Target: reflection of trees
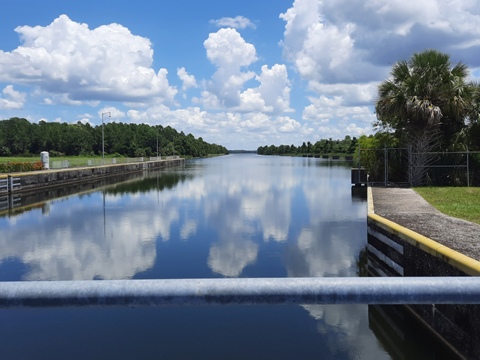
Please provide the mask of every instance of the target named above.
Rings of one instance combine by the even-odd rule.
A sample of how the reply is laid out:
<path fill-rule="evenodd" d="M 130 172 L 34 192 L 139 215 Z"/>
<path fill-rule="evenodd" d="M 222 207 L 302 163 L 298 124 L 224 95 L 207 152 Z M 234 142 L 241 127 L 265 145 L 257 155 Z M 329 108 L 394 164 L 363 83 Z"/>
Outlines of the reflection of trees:
<path fill-rule="evenodd" d="M 358 270 L 357 275 L 360 277 L 367 277 L 368 275 L 368 252 L 366 247 L 362 249 L 361 249 L 358 256 L 357 262 L 357 266 Z"/>
<path fill-rule="evenodd" d="M 122 195 L 136 193 L 147 193 L 152 190 L 156 190 L 161 191 L 165 189 L 172 189 L 179 184 L 191 179 L 193 175 L 179 173 L 177 172 L 154 171 L 141 173 L 136 172 L 117 176 L 98 179 L 93 178 L 88 181 L 72 184 L 65 186 L 59 186 L 49 189 L 44 189 L 39 192 L 29 193 L 19 196 L 21 206 L 17 207 L 10 211 L 0 211 L 0 218 L 4 215 L 15 216 L 43 206 L 41 203 L 76 194 L 80 194 L 79 197 L 90 196 L 93 190 L 106 187 L 105 194 Z"/>
<path fill-rule="evenodd" d="M 191 175 L 183 174 L 176 172 L 158 172 L 154 173 L 150 173 L 140 181 L 137 181 L 125 183 L 121 183 L 107 189 L 105 193 L 119 195 L 127 194 L 146 193 L 152 190 L 157 190 L 161 191 L 165 189 L 171 189 L 193 177 Z"/>

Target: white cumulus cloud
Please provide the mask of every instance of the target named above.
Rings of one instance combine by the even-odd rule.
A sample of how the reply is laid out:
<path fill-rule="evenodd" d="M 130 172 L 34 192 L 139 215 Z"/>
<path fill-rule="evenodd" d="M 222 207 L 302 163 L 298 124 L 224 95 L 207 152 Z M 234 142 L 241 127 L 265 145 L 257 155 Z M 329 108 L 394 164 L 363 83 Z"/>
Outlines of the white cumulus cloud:
<path fill-rule="evenodd" d="M 206 105 L 210 104 L 214 106 L 231 107 L 239 106 L 240 102 L 240 93 L 246 82 L 256 75 L 250 71 L 242 71 L 242 68 L 246 67 L 257 61 L 257 57 L 255 47 L 251 44 L 246 42 L 236 30 L 231 28 L 226 28 L 210 34 L 208 38 L 204 43 L 208 60 L 218 68 L 208 84 L 208 92 L 203 94 L 203 101 Z"/>
<path fill-rule="evenodd" d="M 20 26 L 15 29 L 24 44 L 9 52 L 0 51 L 0 81 L 9 81 L 37 86 L 47 93 L 66 94 L 71 101 L 98 100 L 107 100 L 141 102 L 158 101 L 173 102 L 177 90 L 168 83 L 167 70 L 162 68 L 156 71 L 151 67 L 153 60 L 153 51 L 150 41 L 146 38 L 134 35 L 124 26 L 117 24 L 104 25 L 91 30 L 88 25 L 75 22 L 65 15 L 61 15 L 47 26 Z"/>
<path fill-rule="evenodd" d="M 20 109 L 24 106 L 26 99 L 26 93 L 24 93 L 14 90 L 13 85 L 7 85 L 2 91 L 2 96 L 0 96 L 0 109 L 10 110 L 13 109 Z"/>
<path fill-rule="evenodd" d="M 229 28 L 225 29 L 220 29 L 218 32 L 209 34 L 208 40 L 205 40 L 204 45 L 207 51 L 207 57 L 212 63 L 221 68 L 230 68 L 232 71 L 251 64 L 257 60 L 257 57 L 255 47 L 251 44 L 247 43 L 235 29 Z"/>
<path fill-rule="evenodd" d="M 186 91 L 187 89 L 197 87 L 195 76 L 190 74 L 186 71 L 184 67 L 182 67 L 177 69 L 177 74 L 183 84 L 182 89 L 182 91 Z"/>
<path fill-rule="evenodd" d="M 290 111 L 290 84 L 286 66 L 282 64 L 275 64 L 270 68 L 266 65 L 262 65 L 260 75 L 248 70 L 250 66 L 258 60 L 255 47 L 251 44 L 247 43 L 235 29 L 221 29 L 215 33 L 210 34 L 208 39 L 204 43 L 207 53 L 207 57 L 217 68 L 201 97 L 197 102 L 201 102 L 205 107 L 215 109 L 227 109 L 242 112 L 275 113 Z M 255 80 L 260 84 L 256 87 L 246 87 L 247 82 Z"/>
<path fill-rule="evenodd" d="M 257 80 L 261 83 L 257 90 L 265 102 L 266 106 L 270 107 L 271 111 L 276 113 L 289 110 L 290 102 L 290 82 L 288 78 L 287 70 L 285 65 L 276 64 L 269 69 L 267 65 L 263 65 L 261 74 L 257 76 Z"/>
<path fill-rule="evenodd" d="M 469 0 L 446 1 L 430 0 L 419 2 L 415 0 L 339 0 L 334 2 L 321 0 L 295 0 L 291 8 L 279 16 L 286 22 L 282 45 L 285 57 L 292 61 L 301 75 L 307 80 L 326 83 L 342 82 L 357 83 L 384 79 L 391 65 L 396 61 L 410 57 L 413 53 L 429 48 L 433 48 L 449 53 L 454 57 L 475 66 L 480 66 L 480 60 L 477 55 L 480 45 L 478 41 L 478 28 L 480 24 L 480 5 L 476 2 Z"/>

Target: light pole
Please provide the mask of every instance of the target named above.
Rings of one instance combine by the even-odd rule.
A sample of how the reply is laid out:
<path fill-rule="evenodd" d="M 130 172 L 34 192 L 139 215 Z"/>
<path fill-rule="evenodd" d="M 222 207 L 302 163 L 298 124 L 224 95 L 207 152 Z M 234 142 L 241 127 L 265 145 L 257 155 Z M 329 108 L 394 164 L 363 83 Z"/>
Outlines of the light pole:
<path fill-rule="evenodd" d="M 102 114 L 101 112 L 102 122 L 102 165 L 106 164 L 104 162 L 104 122 L 103 118 L 105 114 L 108 114 L 109 117 L 111 117 L 111 112 L 103 112 Z"/>

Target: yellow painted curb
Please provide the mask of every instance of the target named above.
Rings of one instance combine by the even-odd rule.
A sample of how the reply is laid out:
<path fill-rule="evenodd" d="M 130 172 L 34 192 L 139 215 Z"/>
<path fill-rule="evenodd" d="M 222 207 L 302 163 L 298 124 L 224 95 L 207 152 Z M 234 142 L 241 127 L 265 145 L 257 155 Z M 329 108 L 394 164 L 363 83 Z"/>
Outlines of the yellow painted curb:
<path fill-rule="evenodd" d="M 368 185 L 367 192 L 367 198 L 368 214 L 373 214 L 374 212 L 374 208 L 373 195 L 372 188 L 369 186 Z"/>
<path fill-rule="evenodd" d="M 374 213 L 372 191 L 369 186 L 368 193 L 368 218 L 381 228 L 397 236 L 408 243 L 432 255 L 453 266 L 471 276 L 480 276 L 480 262 L 445 246 L 427 237 L 417 233 L 398 224 Z"/>

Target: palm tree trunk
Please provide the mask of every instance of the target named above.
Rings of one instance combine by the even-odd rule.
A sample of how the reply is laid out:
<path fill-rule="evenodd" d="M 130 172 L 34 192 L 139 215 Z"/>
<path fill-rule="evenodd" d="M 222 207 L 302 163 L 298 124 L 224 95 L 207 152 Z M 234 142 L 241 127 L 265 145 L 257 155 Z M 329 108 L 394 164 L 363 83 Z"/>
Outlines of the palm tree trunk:
<path fill-rule="evenodd" d="M 428 184 L 428 176 L 429 166 L 436 160 L 436 154 L 433 152 L 437 146 L 440 133 L 438 126 L 428 126 L 421 129 L 411 132 L 409 136 L 409 141 L 412 151 L 410 167 L 411 167 L 411 179 L 410 179 L 412 186 L 423 186 Z"/>

